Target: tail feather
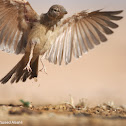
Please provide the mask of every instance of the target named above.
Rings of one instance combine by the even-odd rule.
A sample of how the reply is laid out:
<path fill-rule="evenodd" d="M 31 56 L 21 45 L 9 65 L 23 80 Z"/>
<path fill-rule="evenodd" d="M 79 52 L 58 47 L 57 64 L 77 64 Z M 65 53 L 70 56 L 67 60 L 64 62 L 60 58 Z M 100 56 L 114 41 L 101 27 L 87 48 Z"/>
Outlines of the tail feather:
<path fill-rule="evenodd" d="M 38 64 L 39 58 L 37 58 L 31 65 L 31 69 L 33 70 L 31 74 L 30 75 L 30 79 L 31 79 L 38 76 Z"/>
<path fill-rule="evenodd" d="M 22 81 L 25 82 L 30 75 L 30 74 L 32 74 L 27 71 L 25 71 L 22 78 Z"/>
<path fill-rule="evenodd" d="M 23 68 L 27 67 L 26 66 L 28 62 L 29 56 L 29 54 L 25 54 L 23 57 L 11 71 L 4 77 L 0 80 L 1 83 L 3 84 L 7 83 L 11 78 L 11 83 L 17 82 L 16 83 L 20 81 L 18 80 L 22 80 L 24 82 L 29 78 L 31 79 L 38 76 L 38 64 L 39 56 L 35 57 L 35 55 L 32 60 L 30 66 L 31 64 L 31 68 L 32 70 L 33 71 L 29 72 Z"/>
<path fill-rule="evenodd" d="M 17 66 L 15 66 L 7 75 L 0 80 L 1 83 L 3 84 L 7 83 L 14 73 L 15 73 Z"/>

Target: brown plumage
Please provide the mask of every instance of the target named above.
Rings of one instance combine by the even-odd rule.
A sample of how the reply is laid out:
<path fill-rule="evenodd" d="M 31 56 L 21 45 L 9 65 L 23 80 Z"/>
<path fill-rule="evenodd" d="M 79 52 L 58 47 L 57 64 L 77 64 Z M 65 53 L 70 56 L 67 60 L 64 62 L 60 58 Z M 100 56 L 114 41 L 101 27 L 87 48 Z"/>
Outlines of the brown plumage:
<path fill-rule="evenodd" d="M 107 41 L 106 35 L 112 34 L 114 32 L 111 30 L 118 27 L 117 23 L 112 22 L 122 19 L 122 17 L 117 15 L 123 11 L 104 11 L 98 10 L 90 13 L 83 11 L 72 16 L 66 19 L 61 21 L 61 20 L 67 12 L 63 6 L 59 5 L 53 5 L 47 13 L 39 15 L 35 12 L 27 1 L 23 0 L 0 0 L 0 50 L 7 51 L 5 52 L 19 54 L 23 53 L 24 55 L 23 57 L 17 64 L 5 77 L 0 80 L 3 85 L 11 79 L 11 83 L 18 82 L 19 80 L 26 81 L 28 77 L 31 79 L 38 76 L 38 64 L 39 56 L 42 55 L 46 59 L 55 64 L 59 63 L 61 65 L 63 58 L 66 65 L 71 62 L 72 54 L 78 59 L 84 53 L 88 52 L 89 49 L 93 49 L 95 45 L 99 45 L 102 41 L 103 42 Z"/>

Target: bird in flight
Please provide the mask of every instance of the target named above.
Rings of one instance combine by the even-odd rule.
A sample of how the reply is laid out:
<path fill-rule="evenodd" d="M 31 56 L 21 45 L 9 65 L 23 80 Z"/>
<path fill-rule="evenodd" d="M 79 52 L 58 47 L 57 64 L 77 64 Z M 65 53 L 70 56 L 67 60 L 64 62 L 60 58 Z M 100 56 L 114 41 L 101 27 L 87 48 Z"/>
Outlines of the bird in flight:
<path fill-rule="evenodd" d="M 67 13 L 66 9 L 61 5 L 54 5 L 49 8 L 48 12 L 38 15 L 31 6 L 28 1 L 24 0 L 0 0 L 0 50 L 4 51 L 8 53 L 21 54 L 25 54 L 22 58 L 8 74 L 0 80 L 1 83 L 4 84 L 8 82 L 11 79 L 10 83 L 19 82 L 21 79 L 24 83 L 28 79 L 37 78 L 38 74 L 38 67 L 39 55 L 46 59 L 50 62 L 61 65 L 63 60 L 66 64 L 70 63 L 73 56 L 77 58 L 81 57 L 83 53 L 87 53 L 91 49 L 103 42 L 106 42 L 107 40 L 106 36 L 113 33 L 112 29 L 118 28 L 118 25 L 112 21 L 122 20 L 122 16 L 118 16 L 123 10 L 117 11 L 107 11 L 97 10 L 92 12 L 82 11 L 67 18 L 63 20 L 63 18 Z"/>

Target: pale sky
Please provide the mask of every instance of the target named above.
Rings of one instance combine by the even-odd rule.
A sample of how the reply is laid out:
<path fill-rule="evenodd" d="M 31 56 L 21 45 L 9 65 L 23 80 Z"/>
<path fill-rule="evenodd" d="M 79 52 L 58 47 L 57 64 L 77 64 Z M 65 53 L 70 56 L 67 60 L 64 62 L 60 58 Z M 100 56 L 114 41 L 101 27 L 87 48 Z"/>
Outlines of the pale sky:
<path fill-rule="evenodd" d="M 72 12 L 75 13 L 79 11 L 88 9 L 90 10 L 91 8 L 91 10 L 104 8 L 107 9 L 113 10 L 124 9 L 122 10 L 126 9 L 126 0 L 29 0 L 29 1 L 33 7 L 38 13 L 42 13 L 46 12 L 51 5 L 56 4 L 60 4 L 64 6 L 68 11 L 68 12 Z"/>

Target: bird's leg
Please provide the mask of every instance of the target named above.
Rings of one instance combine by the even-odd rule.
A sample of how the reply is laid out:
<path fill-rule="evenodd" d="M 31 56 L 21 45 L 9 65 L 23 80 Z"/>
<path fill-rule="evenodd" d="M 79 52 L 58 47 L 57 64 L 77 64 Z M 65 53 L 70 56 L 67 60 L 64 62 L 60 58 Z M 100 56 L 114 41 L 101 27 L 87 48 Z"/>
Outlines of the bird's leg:
<path fill-rule="evenodd" d="M 32 41 L 31 45 L 29 58 L 28 62 L 25 68 L 23 69 L 27 69 L 28 72 L 33 70 L 31 68 L 30 66 L 30 63 L 33 57 L 33 51 L 36 44 L 37 43 L 33 43 Z"/>
<path fill-rule="evenodd" d="M 40 59 L 40 61 L 42 65 L 42 69 L 38 70 L 42 72 L 43 71 L 47 74 L 45 65 L 44 64 L 42 60 L 43 60 L 43 55 Z"/>

